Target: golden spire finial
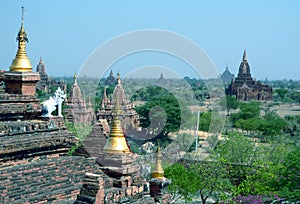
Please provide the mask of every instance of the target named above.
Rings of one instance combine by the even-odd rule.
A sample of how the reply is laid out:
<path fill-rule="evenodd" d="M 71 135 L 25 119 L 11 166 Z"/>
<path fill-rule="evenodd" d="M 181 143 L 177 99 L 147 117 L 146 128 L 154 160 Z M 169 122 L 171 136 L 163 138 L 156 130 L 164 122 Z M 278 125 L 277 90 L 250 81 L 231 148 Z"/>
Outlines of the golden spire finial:
<path fill-rule="evenodd" d="M 119 70 L 117 76 L 118 76 L 117 81 L 118 81 L 118 85 L 121 86 L 121 82 L 120 73 Z"/>
<path fill-rule="evenodd" d="M 112 114 L 114 114 L 111 128 L 109 136 L 104 147 L 104 151 L 112 153 L 129 153 L 130 151 L 128 146 L 122 129 L 120 117 L 120 110 L 121 110 L 117 99 L 115 106 L 112 111 Z"/>
<path fill-rule="evenodd" d="M 74 83 L 77 83 L 77 79 L 76 68 L 74 68 Z"/>
<path fill-rule="evenodd" d="M 156 165 L 154 170 L 152 174 L 153 176 L 153 178 L 164 178 L 164 171 L 162 167 L 161 160 L 162 155 L 161 152 L 160 145 L 160 141 L 158 141 L 157 148 L 156 161 Z"/>
<path fill-rule="evenodd" d="M 10 67 L 10 71 L 25 72 L 30 72 L 32 71 L 32 67 L 29 58 L 27 57 L 26 48 L 26 44 L 28 41 L 27 35 L 24 28 L 24 12 L 25 10 L 23 6 L 22 9 L 22 21 L 20 30 L 18 33 L 17 39 L 18 43 L 18 50 L 15 58 L 12 63 Z"/>

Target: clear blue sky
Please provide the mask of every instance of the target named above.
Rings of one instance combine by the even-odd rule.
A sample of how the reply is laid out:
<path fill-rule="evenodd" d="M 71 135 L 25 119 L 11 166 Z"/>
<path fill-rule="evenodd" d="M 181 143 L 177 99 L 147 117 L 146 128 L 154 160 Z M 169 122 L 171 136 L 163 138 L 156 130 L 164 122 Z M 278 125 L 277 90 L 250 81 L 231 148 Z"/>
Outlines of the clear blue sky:
<path fill-rule="evenodd" d="M 247 48 L 247 52 L 252 74 L 256 79 L 300 79 L 299 53 L 300 49 L 300 0 L 269 0 L 263 1 L 259 0 L 211 1 L 196 0 L 192 1 L 167 0 L 163 1 L 159 0 L 143 1 L 137 0 L 107 1 L 91 0 L 87 1 L 77 0 L 68 1 L 56 0 L 47 1 L 43 0 L 36 1 L 22 0 L 2 0 L 0 4 L 0 69 L 7 70 L 16 54 L 17 45 L 15 39 L 21 23 L 21 6 L 25 6 L 25 26 L 29 39 L 27 47 L 28 55 L 34 68 L 42 55 L 46 66 L 48 74 L 52 76 L 73 76 L 75 66 L 78 70 L 87 58 L 99 45 L 112 38 L 123 33 L 143 29 L 160 29 L 172 31 L 184 36 L 198 44 L 210 57 L 220 72 L 224 71 L 226 63 L 229 67 L 230 71 L 236 75 L 242 58 L 243 50 Z M 128 61 L 124 60 L 121 70 L 127 66 Z M 149 65 L 149 59 L 144 65 Z"/>

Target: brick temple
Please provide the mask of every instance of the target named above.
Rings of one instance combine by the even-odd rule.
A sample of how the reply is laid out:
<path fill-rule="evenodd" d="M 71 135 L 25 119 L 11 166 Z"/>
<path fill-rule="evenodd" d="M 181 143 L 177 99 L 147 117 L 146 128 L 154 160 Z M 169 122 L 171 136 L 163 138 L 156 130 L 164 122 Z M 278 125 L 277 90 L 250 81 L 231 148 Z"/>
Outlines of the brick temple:
<path fill-rule="evenodd" d="M 110 132 L 104 137 L 103 130 L 99 125 L 95 137 L 100 136 L 105 143 L 103 147 L 95 140 L 90 141 L 90 148 L 95 151 L 86 152 L 83 156 L 72 156 L 68 154 L 72 146 L 76 145 L 79 141 L 65 128 L 63 116 L 56 116 L 42 117 L 42 105 L 35 95 L 36 85 L 40 79 L 40 73 L 32 71 L 31 64 L 26 52 L 26 45 L 28 41 L 24 26 L 24 9 L 22 9 L 22 21 L 20 30 L 18 34 L 18 51 L 8 71 L 0 71 L 0 193 L 0 203 L 73 203 L 82 204 L 95 203 L 99 204 L 110 203 L 168 203 L 168 198 L 164 192 L 161 183 L 166 181 L 162 178 L 163 172 L 160 162 L 161 155 L 158 151 L 156 173 L 153 177 L 154 181 L 148 182 L 140 176 L 140 167 L 138 163 L 138 156 L 130 151 L 121 127 L 122 110 L 117 98 L 112 109 L 112 115 Z"/>
<path fill-rule="evenodd" d="M 243 58 L 239 68 L 238 76 L 234 79 L 232 80 L 230 85 L 229 86 L 226 90 L 226 94 L 235 95 L 237 100 L 243 101 L 258 100 L 272 100 L 272 89 L 269 85 L 265 85 L 260 82 L 253 79 L 250 72 L 250 68 L 247 57 L 246 52 L 246 50 L 244 50 Z"/>

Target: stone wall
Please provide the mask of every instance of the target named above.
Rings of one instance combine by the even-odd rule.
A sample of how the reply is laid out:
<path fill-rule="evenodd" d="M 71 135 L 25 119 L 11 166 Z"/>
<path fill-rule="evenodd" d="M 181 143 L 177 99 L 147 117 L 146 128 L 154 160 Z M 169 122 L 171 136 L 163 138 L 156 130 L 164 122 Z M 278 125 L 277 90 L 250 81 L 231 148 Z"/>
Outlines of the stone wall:
<path fill-rule="evenodd" d="M 57 159 L 51 159 L 31 162 L 31 163 L 24 165 L 19 165 L 8 168 L 4 168 L 0 170 L 0 203 L 34 203 L 55 202 L 67 200 L 75 200 L 80 191 L 83 183 L 84 174 L 87 172 L 94 172 L 100 174 L 101 173 L 94 159 L 88 159 L 81 157 L 67 156 L 65 157 L 61 157 Z"/>

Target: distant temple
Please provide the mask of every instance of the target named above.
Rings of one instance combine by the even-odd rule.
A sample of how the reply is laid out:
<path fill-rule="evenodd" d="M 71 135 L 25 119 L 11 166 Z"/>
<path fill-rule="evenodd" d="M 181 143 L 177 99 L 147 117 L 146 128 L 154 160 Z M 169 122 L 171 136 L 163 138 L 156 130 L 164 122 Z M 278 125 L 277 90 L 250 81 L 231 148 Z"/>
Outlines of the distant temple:
<path fill-rule="evenodd" d="M 235 95 L 237 100 L 245 101 L 256 100 L 272 100 L 272 89 L 269 85 L 264 85 L 259 81 L 254 80 L 251 76 L 250 69 L 250 67 L 248 63 L 246 52 L 246 50 L 244 50 L 243 58 L 239 68 L 239 71 L 238 76 L 234 79 L 226 90 L 226 94 Z"/>
<path fill-rule="evenodd" d="M 225 86 L 231 83 L 231 82 L 234 78 L 234 74 L 232 74 L 229 70 L 227 65 L 226 68 L 224 72 L 222 73 L 221 78 L 222 81 Z"/>
<path fill-rule="evenodd" d="M 93 124 L 95 119 L 95 116 L 93 108 L 89 97 L 88 103 L 86 105 L 85 96 L 83 100 L 81 90 L 77 82 L 77 79 L 75 74 L 74 77 L 74 83 L 71 88 L 70 91 L 70 97 L 67 99 L 66 104 L 65 112 L 66 118 L 68 122 L 73 122 L 76 124 L 80 124 L 78 123 L 85 124 Z"/>
<path fill-rule="evenodd" d="M 138 115 L 134 109 L 134 105 L 128 102 L 126 98 L 125 92 L 121 82 L 120 75 L 118 73 L 118 77 L 117 82 L 118 80 L 117 86 L 115 86 L 111 101 L 108 97 L 106 93 L 106 88 L 104 88 L 104 93 L 102 99 L 101 108 L 98 110 L 97 115 L 97 119 L 106 119 L 109 124 L 111 124 L 112 116 L 112 109 L 116 103 L 117 99 L 119 103 L 124 114 L 123 123 L 126 124 L 126 128 L 130 127 L 131 128 L 137 127 L 139 122 Z"/>
<path fill-rule="evenodd" d="M 46 68 L 44 63 L 42 59 L 42 57 L 40 57 L 40 60 L 36 68 L 36 73 L 37 71 L 40 75 L 41 80 L 40 78 L 40 80 L 37 84 L 37 90 L 44 90 L 42 91 L 48 92 L 49 90 L 50 78 L 49 80 L 48 76 L 46 72 Z"/>
<path fill-rule="evenodd" d="M 117 79 L 115 78 L 113 73 L 111 69 L 109 76 L 106 78 L 106 79 L 104 83 L 104 85 L 109 86 L 115 86 L 117 82 Z"/>
<path fill-rule="evenodd" d="M 50 93 L 51 89 L 50 90 L 51 86 L 56 88 L 59 87 L 63 90 L 66 91 L 66 84 L 64 80 L 58 81 L 48 76 L 46 72 L 46 67 L 44 62 L 42 59 L 42 57 L 40 57 L 40 60 L 36 67 L 36 73 L 37 71 L 40 75 L 40 82 L 39 80 L 36 86 L 36 90 L 39 91 L 43 91 L 47 93 Z"/>

